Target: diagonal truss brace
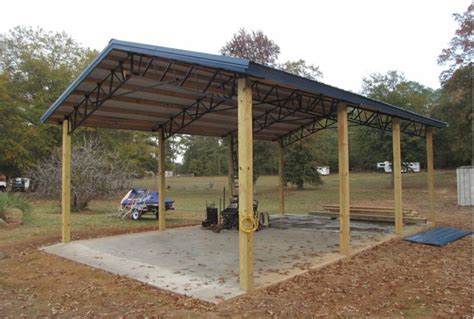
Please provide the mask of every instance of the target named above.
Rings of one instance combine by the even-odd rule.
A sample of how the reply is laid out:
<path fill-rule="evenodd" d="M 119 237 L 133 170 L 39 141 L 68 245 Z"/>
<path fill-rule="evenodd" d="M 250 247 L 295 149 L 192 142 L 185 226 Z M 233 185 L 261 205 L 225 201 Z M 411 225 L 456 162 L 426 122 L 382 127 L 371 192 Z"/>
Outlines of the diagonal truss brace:
<path fill-rule="evenodd" d="M 337 120 L 330 118 L 315 118 L 315 119 L 299 128 L 292 131 L 276 139 L 281 143 L 282 147 L 286 147 L 302 139 L 322 130 L 329 128 L 335 127 L 337 124 Z"/>
<path fill-rule="evenodd" d="M 360 107 L 352 107 L 348 113 L 348 121 L 352 123 L 356 126 L 367 126 L 378 129 L 391 132 L 391 128 L 392 118 L 390 115 L 382 114 L 378 112 L 371 111 L 359 108 Z M 413 136 L 426 137 L 426 126 L 423 124 L 407 120 L 401 119 L 401 132 Z"/>
<path fill-rule="evenodd" d="M 163 61 L 146 55 L 132 53 L 128 53 L 126 57 L 116 60 L 117 64 L 113 67 L 104 79 L 96 83 L 95 87 L 85 94 L 81 100 L 74 106 L 72 111 L 66 116 L 70 121 L 69 133 L 73 132 L 80 126 L 97 110 L 107 101 L 118 95 L 127 95 L 140 90 L 134 90 L 117 93 L 132 76 L 144 77 L 158 81 L 153 87 L 162 84 L 172 85 L 196 94 L 196 101 L 168 121 L 165 125 L 168 129 L 168 137 L 208 112 L 216 111 L 216 108 L 235 94 L 235 76 L 224 76 L 220 70 L 216 71 L 208 82 L 203 84 L 194 76 L 198 69 L 196 65 L 190 64 L 188 68 L 183 74 L 175 69 L 175 61 L 171 61 L 163 65 Z M 173 81 L 165 81 L 171 77 Z"/>
<path fill-rule="evenodd" d="M 337 125 L 337 118 L 334 114 L 330 114 L 326 117 L 315 117 L 313 120 L 297 129 L 277 138 L 283 147 L 290 145 L 300 140 L 324 129 L 331 128 L 335 128 Z M 367 126 L 378 129 L 391 132 L 391 128 L 392 116 L 387 115 L 362 109 L 353 106 L 349 109 L 348 116 L 348 121 L 355 124 L 355 126 Z M 406 134 L 414 136 L 425 137 L 426 135 L 426 129 L 425 125 L 411 121 L 402 120 L 401 130 Z"/>
<path fill-rule="evenodd" d="M 255 93 L 253 96 L 254 105 L 269 105 L 271 108 L 253 119 L 253 133 L 257 133 L 272 126 L 273 124 L 291 121 L 301 121 L 310 120 L 316 118 L 327 117 L 335 111 L 338 100 L 325 97 L 321 95 L 313 96 L 306 94 L 298 90 L 293 90 L 285 97 L 278 86 L 273 86 L 264 95 L 262 91 L 262 86 L 258 81 L 253 81 L 252 86 Z M 305 118 L 287 119 L 290 117 L 297 114 L 304 114 Z M 237 130 L 229 132 L 226 136 L 236 134 Z"/>
<path fill-rule="evenodd" d="M 210 95 L 208 96 L 206 96 L 199 98 L 193 103 L 174 116 L 170 117 L 170 119 L 161 126 L 165 132 L 165 139 L 169 138 L 197 120 L 206 114 L 214 112 L 221 105 L 225 102 L 231 99 L 230 97 L 222 97 Z"/>
<path fill-rule="evenodd" d="M 208 92 L 198 98 L 190 105 L 186 107 L 180 112 L 172 117 L 166 122 L 159 126 L 164 129 L 165 135 L 165 140 L 176 134 L 189 125 L 190 125 L 206 114 L 224 110 L 219 108 L 224 102 L 231 101 L 236 94 L 236 75 L 230 78 L 226 82 L 219 84 L 219 89 L 226 93 L 220 94 Z M 205 92 L 209 87 L 214 78 L 214 76 L 204 90 Z M 235 109 L 235 107 L 225 108 L 228 109 Z"/>
<path fill-rule="evenodd" d="M 81 101 L 75 105 L 73 109 L 66 117 L 70 120 L 69 131 L 70 135 L 72 133 L 83 123 L 104 103 L 109 99 L 130 79 L 131 75 L 128 70 L 124 67 L 124 63 L 128 60 L 133 59 L 133 55 L 128 55 L 125 59 L 119 62 L 102 81 L 96 83 L 96 87 L 85 94 Z"/>

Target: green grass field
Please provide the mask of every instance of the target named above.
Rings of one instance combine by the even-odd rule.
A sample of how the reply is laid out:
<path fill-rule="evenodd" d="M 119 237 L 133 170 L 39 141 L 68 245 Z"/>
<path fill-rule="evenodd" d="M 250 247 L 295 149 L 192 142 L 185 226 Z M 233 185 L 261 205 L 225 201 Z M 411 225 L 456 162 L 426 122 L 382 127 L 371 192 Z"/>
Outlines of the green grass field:
<path fill-rule="evenodd" d="M 167 195 L 175 200 L 175 211 L 169 212 L 167 219 L 168 224 L 173 225 L 198 222 L 204 218 L 206 201 L 219 205 L 219 200 L 223 195 L 223 187 L 227 185 L 227 179 L 223 176 L 217 177 L 175 177 L 167 179 L 168 190 Z M 0 241 L 15 241 L 57 236 L 61 235 L 61 218 L 59 200 L 33 200 L 32 211 L 24 214 L 24 225 L 11 229 L 0 228 Z M 91 201 L 90 210 L 79 213 L 72 213 L 72 231 L 82 231 L 116 229 L 131 229 L 141 227 L 151 227 L 157 224 L 155 219 L 150 217 L 140 221 L 123 220 L 109 216 L 117 210 L 121 195 L 114 198 Z M 351 204 L 358 205 L 390 206 L 393 202 L 393 191 L 390 186 L 391 178 L 389 174 L 379 173 L 350 173 L 350 188 Z M 285 205 L 287 213 L 307 213 L 308 211 L 321 208 L 321 205 L 338 203 L 338 174 L 322 177 L 324 184 L 317 187 L 308 187 L 304 190 L 299 191 L 290 186 L 285 191 Z M 427 206 L 426 173 L 403 174 L 403 198 L 405 207 L 417 209 L 422 213 Z M 278 178 L 274 176 L 262 176 L 257 183 L 257 190 L 255 198 L 259 201 L 259 210 L 274 213 L 278 211 Z M 442 196 L 452 196 L 455 185 L 455 171 L 437 171 L 436 176 L 436 186 L 440 201 Z M 155 181 L 149 178 L 135 181 L 136 186 L 145 187 L 153 190 L 157 187 Z"/>
<path fill-rule="evenodd" d="M 206 201 L 219 203 L 219 198 L 223 198 L 223 187 L 227 186 L 227 179 L 223 177 L 176 177 L 167 180 L 167 184 L 170 188 L 166 196 L 176 200 L 175 208 L 179 210 L 192 211 L 204 211 Z M 326 204 L 338 204 L 338 174 L 322 177 L 324 184 L 317 187 L 308 186 L 303 190 L 297 190 L 290 186 L 285 189 L 285 204 L 287 213 L 306 213 L 313 209 L 317 209 Z M 393 200 L 393 191 L 391 187 L 391 175 L 382 173 L 350 173 L 350 190 L 351 200 L 354 204 L 372 202 L 376 203 Z M 257 180 L 257 192 L 255 197 L 259 202 L 260 210 L 272 213 L 277 211 L 279 206 L 278 199 L 278 180 L 276 176 L 263 176 Z M 426 173 L 403 174 L 403 183 L 404 193 L 411 199 L 413 195 L 426 197 Z M 455 187 L 455 171 L 438 171 L 436 175 L 436 184 L 438 188 Z M 151 179 L 137 180 L 137 185 L 155 190 L 155 182 Z"/>

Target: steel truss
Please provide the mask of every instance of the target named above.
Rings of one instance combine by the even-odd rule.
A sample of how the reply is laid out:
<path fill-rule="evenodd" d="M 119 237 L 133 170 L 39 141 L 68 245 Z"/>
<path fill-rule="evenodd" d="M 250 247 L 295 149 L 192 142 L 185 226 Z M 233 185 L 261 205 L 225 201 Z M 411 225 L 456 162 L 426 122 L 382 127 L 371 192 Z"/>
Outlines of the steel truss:
<path fill-rule="evenodd" d="M 220 87 L 228 93 L 224 94 L 206 93 L 204 96 L 197 98 L 195 102 L 185 108 L 180 112 L 172 117 L 160 127 L 164 129 L 166 140 L 187 126 L 191 124 L 206 114 L 219 111 L 223 111 L 237 108 L 234 106 L 223 108 L 219 108 L 224 102 L 231 101 L 235 95 L 236 77 L 232 77 L 228 82 L 231 83 L 225 83 Z M 206 90 L 208 89 L 215 77 L 212 77 L 205 89 Z"/>
<path fill-rule="evenodd" d="M 205 78 L 197 73 L 201 67 L 193 64 L 186 65 L 186 70 L 180 65 L 181 70 L 176 70 L 176 61 L 171 61 L 164 64 L 162 60 L 144 55 L 129 53 L 126 57 L 118 60 L 116 64 L 104 78 L 77 103 L 66 117 L 70 120 L 69 133 L 73 132 L 89 118 L 103 104 L 114 97 L 130 94 L 139 91 L 139 89 L 116 93 L 133 76 L 144 77 L 158 82 L 154 86 L 162 85 L 173 86 L 176 90 L 188 92 L 196 99 L 193 103 L 185 107 L 178 113 L 162 124 L 157 126 L 152 130 L 163 129 L 166 140 L 206 114 L 237 108 L 235 100 L 237 74 L 224 74 L 218 69 L 209 77 Z M 264 105 L 271 106 L 268 110 L 253 119 L 253 132 L 257 133 L 277 123 L 293 121 L 308 121 L 299 128 L 277 138 L 285 147 L 297 141 L 323 129 L 333 127 L 337 118 L 336 111 L 338 103 L 346 102 L 323 95 L 305 93 L 297 89 L 291 89 L 260 83 L 257 79 L 251 82 L 254 105 Z M 391 116 L 376 112 L 363 109 L 358 105 L 349 105 L 348 118 L 349 122 L 356 125 L 362 125 L 387 131 L 391 131 Z M 411 121 L 402 120 L 401 131 L 407 134 L 425 137 L 425 125 Z M 229 101 L 231 105 L 223 108 L 223 104 Z M 235 129 L 228 134 L 237 135 Z"/>
<path fill-rule="evenodd" d="M 298 114 L 306 114 L 305 118 L 299 120 L 308 120 L 309 116 L 310 121 L 299 128 L 292 131 L 275 139 L 279 141 L 284 147 L 294 143 L 301 139 L 327 128 L 331 128 L 336 127 L 337 120 L 337 116 L 336 112 L 338 103 L 346 103 L 340 100 L 321 95 L 313 95 L 302 92 L 298 90 L 290 90 L 281 88 L 277 86 L 270 86 L 261 84 L 256 81 L 251 84 L 254 90 L 254 105 L 259 105 L 266 104 L 274 107 L 253 119 L 253 133 L 258 132 L 276 123 L 285 122 L 287 117 Z M 349 104 L 348 121 L 356 126 L 367 126 L 386 131 L 391 131 L 391 127 L 392 117 L 388 115 L 363 109 L 356 105 L 350 105 Z M 401 120 L 401 131 L 409 135 L 425 137 L 425 125 L 411 121 Z"/>
<path fill-rule="evenodd" d="M 286 122 L 311 120 L 315 118 L 327 117 L 334 113 L 338 100 L 323 96 L 323 95 L 314 96 L 306 94 L 298 90 L 291 90 L 288 94 L 288 89 L 281 88 L 277 86 L 270 86 L 264 85 L 255 80 L 251 85 L 254 93 L 252 97 L 255 105 L 269 105 L 271 108 L 253 119 L 253 133 L 257 133 L 272 126 L 273 124 Z M 305 115 L 302 118 L 288 119 L 288 117 L 296 115 Z M 236 129 L 227 134 L 236 135 Z"/>
<path fill-rule="evenodd" d="M 316 118 L 310 122 L 276 139 L 278 140 L 282 147 L 286 147 L 302 139 L 322 130 L 333 127 L 337 127 L 337 120 L 330 118 Z"/>
<path fill-rule="evenodd" d="M 285 147 L 324 129 L 337 127 L 337 114 L 330 114 L 328 117 L 316 118 L 304 125 L 274 140 L 279 140 L 282 146 Z M 348 121 L 353 124 L 356 124 L 350 126 L 365 126 L 391 132 L 392 131 L 391 127 L 392 117 L 384 114 L 365 110 L 352 106 L 348 112 Z M 425 125 L 411 121 L 402 120 L 401 131 L 406 134 L 414 136 L 425 137 L 426 135 L 426 129 Z"/>
<path fill-rule="evenodd" d="M 388 115 L 363 109 L 356 106 L 349 106 L 348 117 L 348 122 L 356 124 L 352 126 L 367 126 L 378 129 L 386 131 L 392 131 L 391 126 L 392 121 L 392 117 Z M 426 137 L 426 127 L 424 124 L 418 123 L 412 121 L 401 119 L 401 132 L 409 135 L 422 137 Z"/>
<path fill-rule="evenodd" d="M 144 77 L 158 82 L 152 86 L 165 85 L 172 86 L 179 91 L 187 92 L 195 96 L 196 100 L 190 105 L 184 107 L 182 111 L 172 117 L 165 123 L 156 127 L 153 131 L 159 128 L 164 128 L 166 139 L 192 123 L 207 113 L 228 110 L 236 107 L 220 108 L 218 107 L 235 96 L 236 75 L 223 75 L 220 70 L 215 71 L 209 80 L 204 81 L 195 73 L 199 70 L 199 66 L 191 64 L 184 73 L 176 70 L 176 62 L 172 61 L 163 66 L 163 61 L 146 55 L 129 53 L 125 58 L 118 60 L 116 65 L 110 71 L 104 79 L 96 83 L 95 87 L 84 95 L 80 102 L 76 104 L 66 118 L 70 120 L 69 133 L 73 133 L 81 125 L 97 110 L 107 101 L 116 96 L 122 96 L 135 93 L 138 89 L 117 93 L 132 76 Z M 170 81 L 165 81 L 168 76 L 174 79 Z"/>
<path fill-rule="evenodd" d="M 117 90 L 130 79 L 130 74 L 127 69 L 124 68 L 124 63 L 128 61 L 133 61 L 133 55 L 129 54 L 126 58 L 118 63 L 103 80 L 97 83 L 96 87 L 84 95 L 83 99 L 73 107 L 73 110 L 65 117 L 70 120 L 69 133 L 71 134 L 83 123 L 106 101 L 112 97 Z M 130 63 L 133 67 L 133 62 Z"/>

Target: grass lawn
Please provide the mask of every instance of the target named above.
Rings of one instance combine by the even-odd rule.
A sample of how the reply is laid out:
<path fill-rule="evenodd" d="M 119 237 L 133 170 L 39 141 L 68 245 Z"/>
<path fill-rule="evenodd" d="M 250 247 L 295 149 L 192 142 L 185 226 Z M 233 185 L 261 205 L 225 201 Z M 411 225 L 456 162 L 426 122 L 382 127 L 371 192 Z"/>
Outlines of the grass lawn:
<path fill-rule="evenodd" d="M 223 187 L 227 186 L 227 177 L 174 177 L 167 180 L 168 189 L 166 197 L 172 197 L 176 202 L 175 206 L 177 210 L 199 212 L 204 211 L 206 201 L 219 204 L 219 198 L 223 198 Z M 311 210 L 321 208 L 322 205 L 338 203 L 338 173 L 327 176 L 322 176 L 323 184 L 317 187 L 308 186 L 303 190 L 297 190 L 291 185 L 285 189 L 285 205 L 287 213 L 306 213 Z M 366 204 L 381 205 L 393 199 L 393 190 L 391 186 L 391 176 L 385 173 L 350 173 L 350 195 L 352 204 Z M 277 212 L 279 207 L 278 198 L 278 176 L 264 176 L 257 179 L 257 192 L 254 198 L 259 201 L 259 210 L 271 213 Z M 403 179 L 405 206 L 409 207 L 413 201 L 420 203 L 427 200 L 426 183 L 426 173 L 404 174 Z M 436 186 L 442 193 L 444 189 L 455 187 L 455 171 L 437 171 L 436 176 Z M 152 178 L 137 181 L 138 186 L 155 189 L 155 182 Z"/>
<path fill-rule="evenodd" d="M 175 177 L 167 179 L 168 190 L 167 195 L 175 200 L 175 211 L 169 212 L 167 219 L 169 225 L 174 225 L 198 223 L 204 218 L 205 202 L 214 202 L 218 205 L 223 196 L 223 187 L 227 186 L 227 178 L 223 176 L 215 177 Z M 72 213 L 72 232 L 103 230 L 105 234 L 112 230 L 133 230 L 156 227 L 157 223 L 151 215 L 140 221 L 122 220 L 111 216 L 117 209 L 121 196 L 114 198 L 91 201 L 90 210 L 79 213 Z M 33 200 L 32 211 L 24 215 L 24 225 L 10 230 L 0 229 L 0 241 L 30 240 L 43 237 L 59 237 L 61 233 L 61 218 L 59 201 L 47 200 Z M 317 187 L 308 186 L 303 190 L 297 190 L 290 185 L 285 191 L 285 205 L 287 213 L 307 213 L 308 211 L 321 208 L 321 205 L 338 203 L 338 174 L 322 177 L 324 184 Z M 389 174 L 379 173 L 350 173 L 350 187 L 351 204 L 382 206 L 390 205 L 393 201 L 393 191 L 390 186 L 391 178 Z M 403 198 L 405 207 L 416 209 L 425 214 L 427 206 L 426 177 L 425 173 L 403 175 L 403 185 L 404 189 Z M 259 202 L 259 210 L 274 213 L 278 211 L 278 178 L 274 176 L 263 176 L 258 179 L 256 198 Z M 455 171 L 437 171 L 436 176 L 436 187 L 440 201 L 447 190 L 455 187 Z M 152 177 L 135 181 L 135 185 L 152 189 L 156 189 L 156 182 Z"/>

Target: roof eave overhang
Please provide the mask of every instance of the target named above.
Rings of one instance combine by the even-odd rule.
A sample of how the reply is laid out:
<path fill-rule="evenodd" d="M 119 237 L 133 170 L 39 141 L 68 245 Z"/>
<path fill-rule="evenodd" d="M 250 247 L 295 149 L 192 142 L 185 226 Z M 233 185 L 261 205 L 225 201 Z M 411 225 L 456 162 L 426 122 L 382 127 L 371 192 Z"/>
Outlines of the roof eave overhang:
<path fill-rule="evenodd" d="M 129 42 L 112 39 L 109 43 L 90 64 L 69 86 L 50 107 L 40 119 L 42 123 L 46 123 L 51 116 L 77 88 L 113 50 L 136 53 L 213 68 L 220 69 L 240 75 L 252 77 L 277 84 L 285 87 L 289 87 L 313 94 L 321 94 L 335 98 L 345 103 L 388 115 L 434 127 L 447 127 L 447 123 L 442 121 L 426 117 L 390 104 L 375 100 L 319 82 L 300 77 L 289 73 L 242 59 L 187 51 Z"/>
<path fill-rule="evenodd" d="M 367 107 L 372 111 L 376 111 L 396 117 L 421 123 L 425 125 L 436 127 L 447 127 L 448 123 L 435 119 L 429 118 L 424 116 L 387 103 L 375 100 L 344 90 L 322 83 L 304 78 L 279 70 L 260 65 L 256 63 L 251 62 L 247 73 L 248 75 L 278 82 L 283 82 L 288 85 L 289 84 L 293 87 L 314 94 L 320 94 L 335 97 L 343 102 L 363 107 Z"/>

